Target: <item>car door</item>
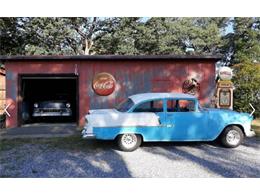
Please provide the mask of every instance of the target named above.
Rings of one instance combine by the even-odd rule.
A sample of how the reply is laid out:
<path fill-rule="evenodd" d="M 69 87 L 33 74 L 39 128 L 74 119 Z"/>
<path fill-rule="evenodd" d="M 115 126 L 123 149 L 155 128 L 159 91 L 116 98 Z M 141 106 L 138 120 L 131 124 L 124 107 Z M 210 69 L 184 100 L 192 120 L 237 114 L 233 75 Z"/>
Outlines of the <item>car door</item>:
<path fill-rule="evenodd" d="M 158 126 L 138 127 L 142 130 L 141 131 L 140 133 L 144 136 L 144 140 L 147 141 L 162 141 L 169 140 L 170 135 L 171 136 L 170 132 L 165 129 L 167 124 L 166 125 L 165 116 L 165 101 L 162 99 L 155 99 L 157 100 L 152 100 L 144 102 L 141 103 L 134 108 L 132 112 L 137 112 L 150 113 L 150 112 L 154 113 L 159 117 L 160 125 Z"/>
<path fill-rule="evenodd" d="M 171 134 L 171 140 L 176 141 L 194 141 L 205 140 L 207 139 L 208 123 L 208 118 L 207 120 L 208 115 L 206 111 L 199 110 L 197 101 L 194 99 L 168 99 L 166 104 L 167 108 L 165 116 L 165 124 L 168 130 Z"/>

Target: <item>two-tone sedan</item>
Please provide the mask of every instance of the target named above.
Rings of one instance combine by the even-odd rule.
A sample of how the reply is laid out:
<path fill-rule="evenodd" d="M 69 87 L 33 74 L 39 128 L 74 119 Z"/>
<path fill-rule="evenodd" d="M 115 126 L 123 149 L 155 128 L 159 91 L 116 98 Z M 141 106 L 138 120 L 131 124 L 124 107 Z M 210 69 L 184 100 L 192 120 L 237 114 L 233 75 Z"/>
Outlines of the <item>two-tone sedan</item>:
<path fill-rule="evenodd" d="M 86 116 L 86 124 L 82 133 L 83 138 L 93 138 L 103 140 L 116 140 L 120 149 L 127 151 L 132 151 L 138 148 L 142 142 L 173 141 L 211 141 L 219 139 L 224 146 L 233 148 L 239 146 L 245 137 L 250 137 L 256 135 L 251 128 L 252 116 L 246 113 L 239 113 L 231 110 L 204 108 L 200 106 L 197 98 L 191 95 L 179 93 L 144 93 L 131 96 L 115 109 L 107 109 L 91 110 Z"/>

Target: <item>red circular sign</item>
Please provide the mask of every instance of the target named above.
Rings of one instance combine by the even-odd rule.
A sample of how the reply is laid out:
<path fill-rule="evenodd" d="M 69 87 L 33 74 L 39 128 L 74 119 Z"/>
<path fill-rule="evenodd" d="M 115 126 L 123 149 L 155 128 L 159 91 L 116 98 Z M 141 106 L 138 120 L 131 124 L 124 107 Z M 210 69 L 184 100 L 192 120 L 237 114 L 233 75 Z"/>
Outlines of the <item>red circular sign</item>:
<path fill-rule="evenodd" d="M 107 96 L 113 93 L 115 89 L 116 85 L 116 82 L 114 78 L 111 74 L 103 72 L 104 73 L 99 73 L 96 75 L 95 76 L 92 82 L 92 87 L 95 93 L 101 96 Z"/>

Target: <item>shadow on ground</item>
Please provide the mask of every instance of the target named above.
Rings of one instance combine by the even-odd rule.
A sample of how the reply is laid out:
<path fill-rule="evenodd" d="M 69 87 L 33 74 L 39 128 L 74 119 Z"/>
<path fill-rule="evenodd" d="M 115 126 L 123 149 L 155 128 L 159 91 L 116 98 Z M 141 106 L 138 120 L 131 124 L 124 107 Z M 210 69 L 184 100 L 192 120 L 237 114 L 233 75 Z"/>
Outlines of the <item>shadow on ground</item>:
<path fill-rule="evenodd" d="M 243 144 L 237 148 L 226 148 L 222 147 L 217 141 L 209 143 L 201 142 L 186 143 L 182 142 L 176 143 L 144 143 L 142 149 L 147 152 L 152 153 L 156 155 L 160 155 L 173 161 L 190 161 L 193 163 L 197 164 L 200 168 L 213 173 L 222 177 L 260 177 L 260 162 L 254 163 L 248 163 L 248 157 L 254 158 L 254 155 L 259 155 L 260 145 L 260 140 L 257 138 L 248 138 Z M 248 149 L 253 150 L 249 153 Z M 254 153 L 258 150 L 258 154 Z"/>
<path fill-rule="evenodd" d="M 191 162 L 204 171 L 213 173 L 221 177 L 260 177 L 260 161 L 248 162 L 248 158 L 253 159 L 259 152 L 260 140 L 253 138 L 249 139 L 240 147 L 233 149 L 222 148 L 219 144 L 214 142 L 210 144 L 202 142 L 192 143 L 144 143 L 142 147 L 130 154 L 118 151 L 113 141 L 107 141 L 83 140 L 78 137 L 70 137 L 68 138 L 36 139 L 18 140 L 4 140 L 2 144 L 6 146 L 0 152 L 0 177 L 28 177 L 35 178 L 42 177 L 47 178 L 52 177 L 61 178 L 74 177 L 83 177 L 87 178 L 96 177 L 100 178 L 137 177 L 129 170 L 131 165 L 125 158 L 136 154 L 143 155 L 143 158 L 148 158 L 144 155 L 148 153 L 153 156 L 167 158 L 173 163 L 179 161 L 183 161 L 183 163 Z M 10 144 L 10 147 L 5 145 Z"/>
<path fill-rule="evenodd" d="M 113 142 L 85 141 L 75 137 L 73 138 L 66 138 L 40 139 L 27 139 L 27 141 L 17 139 L 16 141 L 15 148 L 7 147 L 2 151 L 0 151 L 0 177 L 42 177 L 46 178 L 53 177 L 59 178 L 76 177 L 97 177 L 101 178 L 132 177 L 128 170 L 124 161 L 120 155 L 113 149 L 114 145 Z"/>

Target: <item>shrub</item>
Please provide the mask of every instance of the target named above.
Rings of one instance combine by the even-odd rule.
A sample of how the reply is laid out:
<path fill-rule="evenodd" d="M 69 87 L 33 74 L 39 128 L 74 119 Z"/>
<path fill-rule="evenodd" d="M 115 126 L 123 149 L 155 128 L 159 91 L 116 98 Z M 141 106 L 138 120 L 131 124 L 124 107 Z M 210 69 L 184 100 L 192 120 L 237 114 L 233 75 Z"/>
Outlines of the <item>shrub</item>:
<path fill-rule="evenodd" d="M 235 88 L 234 93 L 234 109 L 241 112 L 246 112 L 251 113 L 252 111 L 251 107 L 249 106 L 249 102 L 250 103 L 254 106 L 256 110 L 254 114 L 255 117 L 260 117 L 260 64 L 239 64 L 234 66 L 234 71 L 235 75 L 233 79 L 234 84 Z"/>

